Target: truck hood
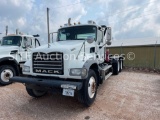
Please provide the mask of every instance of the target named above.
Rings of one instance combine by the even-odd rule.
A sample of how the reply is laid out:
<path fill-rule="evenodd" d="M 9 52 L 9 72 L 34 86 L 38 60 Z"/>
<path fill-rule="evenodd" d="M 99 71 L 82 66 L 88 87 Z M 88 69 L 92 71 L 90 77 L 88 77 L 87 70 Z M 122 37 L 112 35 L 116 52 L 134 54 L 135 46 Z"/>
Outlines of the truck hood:
<path fill-rule="evenodd" d="M 55 42 L 49 45 L 51 46 L 48 48 L 48 44 L 37 48 L 32 51 L 34 52 L 43 52 L 48 53 L 54 51 L 60 52 L 64 52 L 76 50 L 80 50 L 81 47 L 84 41 L 82 40 L 71 40 L 67 41 L 61 41 Z"/>
<path fill-rule="evenodd" d="M 18 50 L 20 48 L 17 46 L 0 46 L 0 58 L 9 56 L 11 51 L 14 50 Z"/>

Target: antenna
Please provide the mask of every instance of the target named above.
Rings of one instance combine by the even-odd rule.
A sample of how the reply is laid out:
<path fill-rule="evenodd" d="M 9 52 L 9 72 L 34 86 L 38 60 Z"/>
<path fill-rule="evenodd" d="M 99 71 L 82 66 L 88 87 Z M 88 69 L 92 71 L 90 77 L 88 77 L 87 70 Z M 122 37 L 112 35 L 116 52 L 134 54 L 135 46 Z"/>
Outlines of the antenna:
<path fill-rule="evenodd" d="M 6 26 L 6 36 L 8 33 L 8 26 Z"/>
<path fill-rule="evenodd" d="M 47 21 L 48 33 L 48 48 L 51 46 L 49 45 L 50 43 L 50 38 L 49 25 L 49 8 L 47 8 Z"/>
<path fill-rule="evenodd" d="M 68 21 L 68 26 L 71 26 L 71 18 L 69 18 Z"/>
<path fill-rule="evenodd" d="M 16 29 L 16 35 L 18 35 L 18 31 L 20 30 Z"/>

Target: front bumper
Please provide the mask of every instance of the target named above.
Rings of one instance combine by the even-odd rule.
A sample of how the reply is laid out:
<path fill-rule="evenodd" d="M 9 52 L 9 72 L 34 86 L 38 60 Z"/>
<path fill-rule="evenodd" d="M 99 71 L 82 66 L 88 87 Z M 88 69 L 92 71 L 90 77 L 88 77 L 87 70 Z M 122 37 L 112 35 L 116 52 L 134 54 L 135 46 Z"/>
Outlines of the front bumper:
<path fill-rule="evenodd" d="M 82 82 L 72 82 L 68 80 L 68 81 L 59 80 L 53 79 L 36 78 L 28 77 L 16 77 L 18 76 L 11 78 L 10 79 L 11 82 L 16 82 L 28 84 L 36 85 L 44 87 L 49 87 L 58 88 L 62 88 L 62 85 L 71 86 L 75 86 L 76 88 L 76 90 L 80 90 L 82 87 Z"/>

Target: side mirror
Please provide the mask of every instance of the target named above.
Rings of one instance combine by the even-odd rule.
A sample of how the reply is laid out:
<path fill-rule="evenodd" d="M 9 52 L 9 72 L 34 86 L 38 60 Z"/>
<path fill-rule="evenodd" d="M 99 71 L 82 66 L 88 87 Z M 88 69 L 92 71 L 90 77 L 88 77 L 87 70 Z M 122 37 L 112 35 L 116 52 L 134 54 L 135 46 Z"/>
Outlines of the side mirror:
<path fill-rule="evenodd" d="M 107 41 L 106 40 L 107 45 L 111 45 L 112 36 L 112 32 L 111 27 L 107 27 L 106 29 L 107 29 L 106 35 L 106 39 Z"/>
<path fill-rule="evenodd" d="M 107 41 L 106 45 L 107 43 L 107 45 L 111 45 L 111 41 Z"/>
<path fill-rule="evenodd" d="M 87 39 L 86 39 L 89 44 L 93 43 L 95 41 L 93 37 L 92 36 L 88 36 Z"/>

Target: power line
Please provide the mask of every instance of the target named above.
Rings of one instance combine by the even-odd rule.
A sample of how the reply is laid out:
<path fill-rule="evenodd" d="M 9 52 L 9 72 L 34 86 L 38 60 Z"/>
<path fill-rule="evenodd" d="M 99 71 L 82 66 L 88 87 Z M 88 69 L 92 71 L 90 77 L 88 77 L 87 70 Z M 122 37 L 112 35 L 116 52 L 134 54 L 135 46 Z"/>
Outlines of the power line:
<path fill-rule="evenodd" d="M 76 5 L 90 1 L 91 0 L 86 0 L 79 2 L 75 3 L 62 6 L 51 8 L 54 9 L 58 9 L 71 6 Z M 51 15 L 55 14 L 53 13 L 55 12 L 51 13 Z M 59 13 L 61 12 L 57 11 L 55 11 Z"/>
<path fill-rule="evenodd" d="M 90 1 L 91 0 L 86 0 L 79 2 L 75 3 L 62 6 L 51 8 L 53 9 L 62 8 L 71 6 L 79 4 Z"/>
<path fill-rule="evenodd" d="M 54 9 L 55 9 L 67 7 L 79 4 L 90 1 L 91 0 L 86 0 L 79 2 L 75 3 L 62 6 L 51 8 Z M 120 14 L 126 12 L 131 11 L 129 10 L 139 9 L 141 7 L 136 8 L 135 7 L 131 8 L 123 10 L 111 15 L 107 15 L 110 16 L 112 16 Z M 150 3 L 158 2 L 156 0 L 154 1 L 145 3 L 142 5 L 148 4 L 152 4 Z"/>
<path fill-rule="evenodd" d="M 90 1 L 91 0 L 86 0 L 79 2 L 75 3 L 62 6 L 52 8 L 52 9 L 61 8 L 67 7 L 70 6 L 79 4 Z M 127 12 L 134 9 L 138 9 L 134 7 L 132 8 L 128 8 L 130 9 L 123 10 L 111 15 L 107 15 L 109 16 L 112 16 L 117 15 L 122 13 Z M 148 4 L 152 4 L 150 3 L 158 2 L 156 0 L 154 1 L 145 3 L 142 5 Z M 139 6 L 138 10 L 140 8 Z M 107 19 L 109 19 L 108 17 Z"/>
<path fill-rule="evenodd" d="M 160 14 L 160 10 L 157 14 L 157 12 L 155 13 L 144 15 L 136 17 L 132 19 L 130 19 L 127 21 L 122 21 L 118 23 L 129 22 L 133 20 L 136 19 L 143 17 L 145 17 L 151 15 Z M 112 21 L 114 22 L 109 22 L 111 23 L 115 23 L 119 21 Z"/>
<path fill-rule="evenodd" d="M 90 1 L 91 0 L 83 0 L 85 1 L 77 2 L 75 3 L 62 6 L 54 7 L 52 9 L 62 8 L 75 5 L 79 4 Z M 116 14 L 129 11 L 129 10 L 138 9 L 134 7 L 132 8 L 127 9 L 117 12 L 118 13 L 114 13 Z M 150 3 L 158 2 L 156 0 L 154 1 L 145 3 L 142 5 L 148 4 L 152 4 Z M 114 14 L 110 15 L 108 16 L 114 16 L 112 15 Z M 140 7 L 139 6 L 139 8 L 140 8 Z"/>
<path fill-rule="evenodd" d="M 90 1 L 91 0 L 86 0 L 79 2 L 75 3 L 62 6 L 51 8 L 54 9 L 55 9 L 67 7 L 79 4 Z M 112 16 L 117 15 L 121 13 L 127 12 L 134 9 L 138 9 L 137 8 L 133 7 L 134 8 L 131 8 L 123 10 L 111 15 L 107 15 L 110 16 Z M 152 4 L 150 3 L 158 2 L 156 0 L 154 1 L 145 3 L 142 5 L 148 4 Z M 140 7 L 138 7 L 139 10 Z"/>
<path fill-rule="evenodd" d="M 148 16 L 153 15 L 160 14 L 160 10 L 158 13 L 146 14 L 148 15 L 140 16 L 132 19 L 130 20 L 138 19 L 139 18 Z"/>
<path fill-rule="evenodd" d="M 121 13 L 127 12 L 131 10 L 137 9 L 137 8 L 133 7 L 134 8 L 125 9 L 124 11 L 120 11 L 114 14 L 110 15 L 107 16 L 112 16 L 117 15 Z M 158 1 L 155 1 L 157 0 L 150 2 L 148 2 L 142 5 L 149 4 L 150 4 Z M 141 8 L 143 6 L 139 7 L 138 8 L 138 9 Z"/>
<path fill-rule="evenodd" d="M 62 8 L 74 5 L 80 4 L 86 2 L 90 1 L 89 0 L 85 0 L 80 2 L 75 3 L 62 6 L 52 8 L 52 9 L 61 8 Z M 117 15 L 122 13 L 127 12 L 134 9 L 138 9 L 134 7 L 132 8 L 131 8 L 117 12 L 117 13 L 110 15 L 108 16 L 112 16 Z M 152 15 L 152 14 L 148 14 L 148 15 L 136 17 L 136 18 L 131 19 L 128 21 L 126 22 L 128 22 L 135 19 L 142 17 L 144 17 L 150 15 Z M 157 0 L 150 2 L 148 2 L 142 5 L 149 4 L 150 4 L 158 1 L 155 1 Z M 110 23 L 114 23 L 119 21 L 115 21 L 114 22 L 110 22 Z M 158 13 L 153 13 L 153 14 L 157 14 Z M 138 10 L 140 8 L 139 6 Z M 121 24 L 123 22 L 122 20 Z M 146 10 L 146 12 L 147 12 L 147 11 Z M 107 19 L 108 19 L 108 18 L 107 17 Z"/>

